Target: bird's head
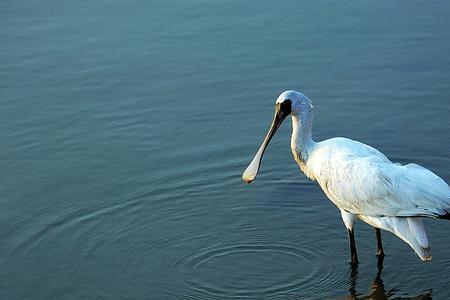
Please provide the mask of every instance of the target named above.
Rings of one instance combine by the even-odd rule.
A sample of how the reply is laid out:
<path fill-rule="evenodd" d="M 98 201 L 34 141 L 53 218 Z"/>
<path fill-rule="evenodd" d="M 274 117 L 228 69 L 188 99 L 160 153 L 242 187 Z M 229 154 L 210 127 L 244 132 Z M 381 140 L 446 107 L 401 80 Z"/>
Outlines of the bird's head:
<path fill-rule="evenodd" d="M 309 112 L 313 106 L 309 98 L 305 95 L 301 93 L 294 90 L 287 90 L 280 94 L 276 101 L 276 108 L 280 106 L 290 107 L 290 114 L 295 115 L 299 115 L 305 112 Z"/>
<path fill-rule="evenodd" d="M 290 115 L 294 115 L 297 116 L 309 112 L 312 107 L 310 100 L 303 94 L 293 90 L 288 90 L 280 94 L 275 103 L 275 114 L 270 128 L 263 142 L 255 156 L 243 174 L 242 179 L 247 183 L 251 183 L 257 175 L 264 152 L 267 146 L 277 130 L 281 125 L 285 118 Z"/>

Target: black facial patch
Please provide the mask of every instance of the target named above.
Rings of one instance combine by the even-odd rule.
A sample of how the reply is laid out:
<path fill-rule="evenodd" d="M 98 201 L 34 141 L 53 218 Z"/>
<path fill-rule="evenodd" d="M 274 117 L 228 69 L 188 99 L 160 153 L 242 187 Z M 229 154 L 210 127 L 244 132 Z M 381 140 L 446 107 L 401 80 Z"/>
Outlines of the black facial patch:
<path fill-rule="evenodd" d="M 288 99 L 287 99 L 281 103 L 280 104 L 279 108 L 285 115 L 289 115 L 292 111 L 292 101 Z"/>

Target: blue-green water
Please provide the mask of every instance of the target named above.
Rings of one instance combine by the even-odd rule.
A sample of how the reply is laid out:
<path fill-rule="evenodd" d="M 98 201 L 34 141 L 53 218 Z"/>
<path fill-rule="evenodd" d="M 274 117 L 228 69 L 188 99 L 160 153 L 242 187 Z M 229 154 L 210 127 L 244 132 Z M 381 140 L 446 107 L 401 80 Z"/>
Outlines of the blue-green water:
<path fill-rule="evenodd" d="M 387 255 L 382 276 L 377 278 L 374 229 L 360 222 L 355 230 L 361 264 L 356 275 L 349 269 L 347 236 L 338 211 L 315 184 L 305 178 L 291 157 L 289 143 L 290 125 L 286 122 L 267 150 L 259 178 L 251 185 L 245 185 L 239 177 L 261 142 L 271 120 L 275 98 L 285 89 L 300 89 L 315 102 L 314 138 L 320 140 L 335 136 L 347 136 L 375 146 L 396 162 L 418 162 L 450 182 L 450 54 L 450 4 L 445 1 L 362 1 L 344 4 L 338 1 L 163 1 L 1 1 L 0 5 L 0 299 L 395 299 L 422 295 L 422 299 L 448 299 L 450 295 L 450 222 L 426 220 L 434 260 L 423 264 L 406 244 L 389 233 L 382 234 Z"/>

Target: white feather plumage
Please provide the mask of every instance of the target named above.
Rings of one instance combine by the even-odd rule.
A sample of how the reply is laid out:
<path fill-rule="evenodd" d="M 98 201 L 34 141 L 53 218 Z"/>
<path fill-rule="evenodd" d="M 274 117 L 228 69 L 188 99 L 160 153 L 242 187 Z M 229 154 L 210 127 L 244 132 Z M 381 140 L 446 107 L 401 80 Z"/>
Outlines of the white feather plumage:
<path fill-rule="evenodd" d="M 333 138 L 315 143 L 311 137 L 313 117 L 312 112 L 312 102 L 303 94 L 290 90 L 282 93 L 275 102 L 279 106 L 287 101 L 291 102 L 291 112 L 293 129 L 291 139 L 291 147 L 294 158 L 307 177 L 318 182 L 320 186 L 331 201 L 341 210 L 343 221 L 348 229 L 353 229 L 354 220 L 359 219 L 375 227 L 390 231 L 409 244 L 422 260 L 431 260 L 430 248 L 424 226 L 420 217 L 450 218 L 450 187 L 439 177 L 429 170 L 416 164 L 401 165 L 392 163 L 384 154 L 374 148 L 362 143 L 346 138 Z M 249 167 L 244 173 L 243 179 L 247 182 L 251 182 L 256 175 L 263 152 L 269 141 L 265 141 Z"/>

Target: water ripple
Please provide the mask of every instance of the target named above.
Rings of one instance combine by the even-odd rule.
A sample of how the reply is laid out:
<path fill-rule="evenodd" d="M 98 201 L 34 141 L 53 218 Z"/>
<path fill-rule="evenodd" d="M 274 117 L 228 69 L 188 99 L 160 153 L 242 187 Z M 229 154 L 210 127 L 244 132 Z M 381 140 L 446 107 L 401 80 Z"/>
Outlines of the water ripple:
<path fill-rule="evenodd" d="M 163 277 L 158 288 L 159 293 L 165 296 L 177 296 L 190 297 L 196 299 L 207 297 L 229 299 L 294 296 L 301 296 L 314 295 L 335 289 L 340 285 L 345 284 L 342 280 L 344 274 L 342 266 L 329 263 L 331 253 L 340 253 L 333 246 L 319 241 L 311 241 L 299 243 L 292 243 L 284 242 L 275 244 L 271 242 L 258 241 L 258 242 L 215 245 L 189 254 L 180 258 L 176 252 L 165 252 L 152 258 L 157 261 L 148 262 L 148 268 L 158 268 L 149 271 Z"/>

